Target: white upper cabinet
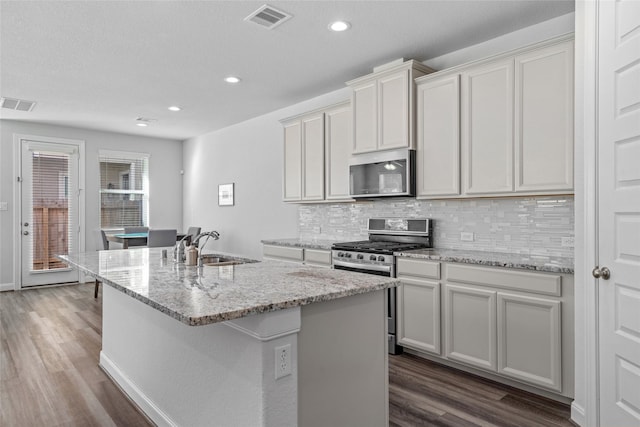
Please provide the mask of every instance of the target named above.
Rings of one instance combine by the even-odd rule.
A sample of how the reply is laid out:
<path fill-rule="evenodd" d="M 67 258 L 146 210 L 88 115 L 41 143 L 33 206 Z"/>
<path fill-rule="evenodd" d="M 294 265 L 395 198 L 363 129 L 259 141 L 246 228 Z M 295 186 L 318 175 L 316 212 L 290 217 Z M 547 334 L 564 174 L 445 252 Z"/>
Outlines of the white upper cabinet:
<path fill-rule="evenodd" d="M 460 191 L 460 75 L 455 74 L 417 84 L 417 197 L 426 197 L 458 196 Z"/>
<path fill-rule="evenodd" d="M 417 89 L 417 159 L 417 198 L 477 197 L 515 195 L 565 194 L 573 192 L 573 40 L 563 37 L 510 53 L 464 65 L 416 79 Z"/>
<path fill-rule="evenodd" d="M 568 42 L 520 55 L 515 58 L 515 104 L 516 108 L 515 121 L 515 181 L 516 191 L 573 190 L 573 115 L 574 79 L 573 42 Z"/>
<path fill-rule="evenodd" d="M 353 114 L 353 153 L 375 151 L 377 148 L 378 133 L 377 118 L 377 86 L 375 81 L 353 88 L 352 96 Z"/>
<path fill-rule="evenodd" d="M 410 60 L 403 63 L 346 83 L 352 88 L 353 124 L 353 138 L 352 153 L 356 154 L 382 150 L 402 148 L 415 148 L 414 137 L 415 132 L 414 117 L 415 112 L 414 103 L 415 88 L 414 79 L 434 71 L 418 62 Z"/>
<path fill-rule="evenodd" d="M 409 113 L 410 107 L 409 98 L 409 94 L 412 90 L 413 81 L 409 85 L 409 71 L 403 71 L 378 79 L 378 92 L 379 100 L 378 104 L 379 112 L 379 140 L 378 149 L 382 150 L 408 147 L 410 146 L 409 135 Z"/>
<path fill-rule="evenodd" d="M 302 127 L 302 174 L 303 178 L 302 185 L 303 191 L 302 196 L 302 200 L 324 200 L 324 113 L 317 113 L 305 118 L 301 121 Z"/>
<path fill-rule="evenodd" d="M 465 193 L 471 195 L 504 193 L 513 191 L 513 58 L 488 64 L 484 66 L 471 69 L 462 73 L 462 173 Z"/>
<path fill-rule="evenodd" d="M 351 111 L 348 101 L 336 105 L 283 120 L 284 130 L 284 159 L 283 200 L 289 202 L 318 202 L 326 200 L 349 200 L 349 170 L 348 165 L 350 149 Z"/>
<path fill-rule="evenodd" d="M 341 199 L 350 199 L 349 188 L 349 167 L 348 163 L 350 154 L 351 128 L 351 109 L 348 103 L 334 107 L 325 112 L 325 197 L 328 200 Z"/>
<path fill-rule="evenodd" d="M 301 131 L 301 123 L 298 121 L 284 125 L 284 166 L 283 189 L 283 201 L 296 201 L 301 199 L 302 167 L 302 154 Z"/>

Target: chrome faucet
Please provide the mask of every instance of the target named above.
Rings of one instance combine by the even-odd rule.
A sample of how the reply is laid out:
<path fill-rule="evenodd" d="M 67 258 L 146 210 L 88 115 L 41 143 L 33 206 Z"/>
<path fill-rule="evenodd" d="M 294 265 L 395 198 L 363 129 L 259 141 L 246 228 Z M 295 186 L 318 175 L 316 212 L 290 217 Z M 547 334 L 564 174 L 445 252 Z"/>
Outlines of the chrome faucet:
<path fill-rule="evenodd" d="M 202 251 L 207 242 L 208 242 L 209 238 L 214 238 L 212 239 L 217 240 L 221 237 L 217 231 L 213 231 L 207 232 L 206 231 L 197 235 L 192 243 L 193 244 L 199 247 L 198 257 L 197 264 L 198 268 L 203 266 L 202 257 Z M 201 238 L 206 236 L 207 238 L 201 246 L 198 243 Z"/>
<path fill-rule="evenodd" d="M 187 234 L 182 239 L 177 242 L 174 248 L 174 261 L 177 262 L 184 262 L 185 260 L 185 253 L 184 249 L 185 249 L 183 244 L 185 240 L 191 236 Z"/>

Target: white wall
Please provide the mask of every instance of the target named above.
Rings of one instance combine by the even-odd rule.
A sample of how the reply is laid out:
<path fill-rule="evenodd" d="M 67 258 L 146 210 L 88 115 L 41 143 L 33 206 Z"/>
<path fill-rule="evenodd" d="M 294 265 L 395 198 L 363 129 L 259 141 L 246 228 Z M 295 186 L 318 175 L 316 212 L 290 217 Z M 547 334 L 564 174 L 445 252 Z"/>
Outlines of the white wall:
<path fill-rule="evenodd" d="M 185 141 L 184 146 L 184 226 L 200 226 L 204 230 L 217 230 L 221 236 L 219 241 L 207 244 L 207 248 L 223 251 L 260 259 L 262 254 L 261 239 L 295 237 L 298 233 L 298 222 L 297 205 L 282 203 L 283 152 L 282 148 L 283 130 L 278 120 L 345 100 L 349 97 L 348 89 L 344 88 L 284 109 L 273 112 L 218 131 Z M 235 206 L 218 206 L 218 184 L 235 183 Z"/>
<path fill-rule="evenodd" d="M 87 251 L 96 249 L 93 230 L 99 229 L 99 184 L 98 149 L 104 149 L 143 152 L 151 154 L 149 163 L 150 187 L 150 226 L 158 228 L 173 227 L 181 229 L 182 223 L 182 178 L 180 174 L 182 167 L 182 142 L 175 140 L 151 138 L 83 129 L 17 121 L 1 120 L 0 125 L 0 201 L 8 203 L 8 211 L 0 211 L 0 289 L 13 289 L 15 283 L 13 263 L 13 251 L 15 239 L 19 232 L 19 219 L 14 218 L 14 193 L 17 187 L 13 164 L 15 159 L 13 135 L 18 134 L 85 140 L 86 188 L 86 232 L 85 247 Z"/>
<path fill-rule="evenodd" d="M 345 88 L 247 121 L 239 124 L 186 141 L 184 145 L 184 227 L 191 225 L 201 226 L 205 230 L 215 229 L 221 233 L 221 239 L 213 244 L 209 244 L 211 248 L 255 258 L 261 258 L 261 239 L 298 237 L 298 218 L 296 205 L 282 203 L 283 135 L 280 119 L 332 104 L 349 98 L 349 89 Z M 574 14 L 571 13 L 465 49 L 425 61 L 426 65 L 441 69 L 472 61 L 571 32 L 574 27 Z M 217 185 L 232 182 L 236 183 L 236 204 L 232 207 L 219 207 L 217 203 Z"/>

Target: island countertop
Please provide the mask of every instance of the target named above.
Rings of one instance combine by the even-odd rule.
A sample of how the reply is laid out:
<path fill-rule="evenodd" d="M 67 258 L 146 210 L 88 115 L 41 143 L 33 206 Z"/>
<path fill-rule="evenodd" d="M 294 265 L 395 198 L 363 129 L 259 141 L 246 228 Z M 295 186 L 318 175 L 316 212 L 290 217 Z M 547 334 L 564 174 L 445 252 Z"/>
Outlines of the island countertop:
<path fill-rule="evenodd" d="M 58 257 L 84 273 L 186 324 L 194 326 L 225 321 L 256 314 L 310 304 L 388 288 L 399 285 L 398 279 L 331 269 L 305 266 L 275 261 L 250 262 L 236 265 L 193 267 L 162 258 L 162 248 L 143 248 L 137 249 L 100 251 L 68 255 Z"/>

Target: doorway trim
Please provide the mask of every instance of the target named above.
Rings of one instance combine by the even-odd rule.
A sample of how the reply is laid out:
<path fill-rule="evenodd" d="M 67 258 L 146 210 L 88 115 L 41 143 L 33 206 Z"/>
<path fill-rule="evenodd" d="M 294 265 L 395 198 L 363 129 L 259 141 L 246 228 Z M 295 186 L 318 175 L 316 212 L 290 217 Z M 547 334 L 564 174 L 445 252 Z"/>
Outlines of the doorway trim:
<path fill-rule="evenodd" d="M 21 147 L 22 141 L 37 141 L 54 144 L 63 144 L 76 146 L 78 149 L 78 187 L 79 191 L 78 206 L 79 225 L 78 246 L 79 252 L 85 252 L 85 236 L 86 232 L 85 221 L 85 141 L 81 140 L 34 135 L 20 134 L 13 134 L 14 161 L 13 168 L 13 174 L 15 178 L 14 205 L 13 215 L 14 213 L 14 253 L 13 260 L 14 272 L 13 276 L 14 282 L 14 290 L 19 290 L 23 289 L 21 268 L 22 262 L 22 243 L 20 222 L 22 217 L 22 189 L 21 182 L 17 179 L 22 177 Z M 79 273 L 79 280 L 82 279 Z"/>
<path fill-rule="evenodd" d="M 598 171 L 597 153 L 598 147 L 598 56 L 599 30 L 599 2 L 576 2 L 576 24 L 575 31 L 576 51 L 575 72 L 576 82 L 575 105 L 575 200 L 575 305 L 576 309 L 575 320 L 575 382 L 576 397 L 571 407 L 571 419 L 582 426 L 599 426 L 599 388 L 598 291 L 596 279 L 592 277 L 591 271 L 598 263 L 598 191 L 597 187 Z M 578 390 L 583 390 L 582 394 L 578 396 Z"/>

